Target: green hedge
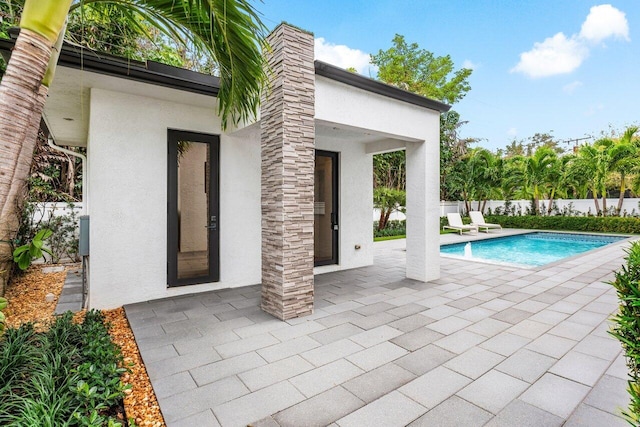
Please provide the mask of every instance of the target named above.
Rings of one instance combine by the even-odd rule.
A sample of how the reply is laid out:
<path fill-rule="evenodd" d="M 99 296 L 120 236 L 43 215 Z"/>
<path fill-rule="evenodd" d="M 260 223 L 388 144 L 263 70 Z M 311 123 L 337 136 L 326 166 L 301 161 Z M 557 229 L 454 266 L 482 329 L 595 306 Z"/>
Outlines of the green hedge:
<path fill-rule="evenodd" d="M 626 258 L 627 266 L 623 266 L 621 270 L 616 273 L 615 281 L 611 283 L 616 289 L 620 302 L 620 312 L 612 318 L 614 325 L 610 334 L 620 341 L 625 352 L 627 364 L 629 370 L 628 391 L 631 397 L 628 411 L 623 413 L 631 424 L 636 426 L 640 424 L 640 314 L 640 242 L 636 241 L 632 243 Z"/>
<path fill-rule="evenodd" d="M 559 216 L 518 216 L 486 215 L 485 220 L 489 223 L 500 223 L 503 227 L 512 228 L 537 229 L 594 232 L 603 232 L 633 234 L 640 234 L 640 218 L 624 217 L 581 217 Z"/>
<path fill-rule="evenodd" d="M 406 220 L 392 220 L 387 222 L 387 227 L 382 230 L 378 230 L 378 221 L 374 221 L 373 224 L 374 237 L 384 237 L 395 236 L 406 235 Z"/>

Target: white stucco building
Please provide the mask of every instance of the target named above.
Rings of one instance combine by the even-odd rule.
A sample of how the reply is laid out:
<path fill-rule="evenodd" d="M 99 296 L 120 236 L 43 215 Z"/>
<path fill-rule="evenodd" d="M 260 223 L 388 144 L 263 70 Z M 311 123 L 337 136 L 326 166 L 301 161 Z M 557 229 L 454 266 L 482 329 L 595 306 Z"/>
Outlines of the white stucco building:
<path fill-rule="evenodd" d="M 87 146 L 85 203 L 90 220 L 90 248 L 88 277 L 90 307 L 110 308 L 129 303 L 218 289 L 263 283 L 263 308 L 282 319 L 307 314 L 312 310 L 313 274 L 373 264 L 372 211 L 372 154 L 396 150 L 407 150 L 407 277 L 424 281 L 439 278 L 439 114 L 449 107 L 313 59 L 313 36 L 283 24 L 272 33 L 273 55 L 285 56 L 275 67 L 276 78 L 285 88 L 275 88 L 263 103 L 260 118 L 239 128 L 222 131 L 216 112 L 217 78 L 155 63 L 139 63 L 65 47 L 43 116 L 57 145 Z"/>

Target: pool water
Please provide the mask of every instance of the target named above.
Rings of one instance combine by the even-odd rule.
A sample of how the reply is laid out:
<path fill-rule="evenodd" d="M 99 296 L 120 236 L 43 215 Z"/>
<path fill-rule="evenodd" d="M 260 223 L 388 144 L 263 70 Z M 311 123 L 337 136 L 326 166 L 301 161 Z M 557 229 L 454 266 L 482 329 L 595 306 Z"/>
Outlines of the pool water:
<path fill-rule="evenodd" d="M 625 239 L 627 237 L 593 235 L 562 233 L 535 232 L 526 234 L 471 242 L 469 247 L 465 249 L 466 243 L 442 245 L 440 249 L 441 254 L 457 256 L 493 262 L 533 266 L 540 266 L 566 258 Z"/>

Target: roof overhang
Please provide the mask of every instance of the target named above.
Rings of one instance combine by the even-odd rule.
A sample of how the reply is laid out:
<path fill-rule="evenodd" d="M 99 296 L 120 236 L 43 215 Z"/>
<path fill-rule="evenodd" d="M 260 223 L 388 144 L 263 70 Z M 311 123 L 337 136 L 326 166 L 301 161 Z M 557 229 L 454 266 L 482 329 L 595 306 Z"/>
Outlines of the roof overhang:
<path fill-rule="evenodd" d="M 58 63 L 58 67 L 68 67 L 130 80 L 137 81 L 210 96 L 217 96 L 220 88 L 220 79 L 215 76 L 200 73 L 151 61 L 137 61 L 106 54 L 99 53 L 81 46 L 64 42 Z M 10 32 L 11 39 L 0 39 L 0 52 L 7 62 L 18 34 L 13 28 Z"/>
<path fill-rule="evenodd" d="M 391 85 L 360 75 L 321 61 L 315 60 L 315 72 L 316 74 L 360 89 L 405 102 L 422 107 L 442 112 L 446 112 L 451 108 L 449 105 L 403 90 Z"/>
<path fill-rule="evenodd" d="M 206 107 L 214 107 L 220 86 L 220 78 L 150 61 L 144 62 L 126 59 L 107 54 L 100 54 L 81 46 L 65 43 L 61 52 L 55 84 L 51 88 L 44 115 L 47 124 L 58 144 L 82 146 L 87 143 L 90 94 L 92 88 L 111 90 Z M 436 112 L 447 112 L 450 106 L 320 61 L 315 61 L 315 74 L 360 90 Z M 347 133 L 362 142 L 372 142 L 386 136 L 369 133 L 363 129 L 345 129 L 319 121 L 319 136 L 330 139 L 339 128 L 339 133 Z M 0 39 L 0 53 L 8 61 L 18 33 L 12 30 L 10 39 Z"/>

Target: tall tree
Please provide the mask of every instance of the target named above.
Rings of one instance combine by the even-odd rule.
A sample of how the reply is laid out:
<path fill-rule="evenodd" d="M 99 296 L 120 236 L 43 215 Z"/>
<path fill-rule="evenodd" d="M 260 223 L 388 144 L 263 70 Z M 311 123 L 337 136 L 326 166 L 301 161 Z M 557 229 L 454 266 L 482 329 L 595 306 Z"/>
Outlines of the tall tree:
<path fill-rule="evenodd" d="M 378 67 L 378 78 L 383 81 L 405 90 L 447 103 L 454 104 L 463 98 L 470 89 L 468 79 L 472 72 L 471 68 L 463 68 L 454 71 L 454 64 L 450 56 L 435 56 L 432 52 L 420 48 L 417 43 L 407 44 L 403 35 L 396 34 L 392 41 L 392 46 L 386 50 L 381 50 L 375 55 L 371 55 L 371 63 Z"/>
<path fill-rule="evenodd" d="M 408 91 L 446 103 L 453 104 L 462 99 L 470 89 L 468 79 L 473 70 L 466 68 L 454 70 L 454 64 L 450 56 L 437 56 L 425 49 L 420 48 L 417 43 L 407 43 L 403 35 L 396 34 L 392 40 L 392 46 L 386 50 L 379 50 L 377 54 L 371 56 L 371 63 L 378 67 L 378 79 L 401 89 Z M 461 122 L 459 114 L 454 111 L 450 111 L 441 115 L 440 163 L 441 167 L 441 199 L 448 199 L 454 195 L 454 187 L 450 186 L 448 176 L 451 172 L 455 163 L 466 154 L 467 149 L 466 145 L 471 139 L 466 140 L 458 138 L 458 128 L 466 122 Z"/>
<path fill-rule="evenodd" d="M 218 97 L 218 108 L 224 125 L 250 118 L 256 113 L 266 76 L 261 51 L 265 28 L 249 0 L 211 0 L 204 2 L 193 0 L 98 0 L 88 2 L 77 0 L 25 0 L 20 19 L 20 33 L 0 85 L 0 223 L 4 229 L 0 231 L 0 293 L 2 293 L 10 270 L 10 241 L 17 222 L 16 207 L 20 199 L 20 192 L 28 177 L 38 128 L 48 89 L 52 81 L 59 50 L 62 43 L 67 16 L 71 10 L 80 7 L 93 7 L 102 1 L 118 7 L 131 20 L 143 19 L 168 35 L 191 45 L 197 50 L 209 53 L 216 60 L 219 70 L 221 86 Z M 4 3 L 12 7 L 21 4 L 22 0 L 8 0 Z"/>
<path fill-rule="evenodd" d="M 454 110 L 450 110 L 440 115 L 440 200 L 455 200 L 459 196 L 451 182 L 450 176 L 454 169 L 455 164 L 460 161 L 466 155 L 470 148 L 471 144 L 478 142 L 478 138 L 462 138 L 459 132 L 461 127 L 468 122 L 460 120 L 460 114 Z"/>

